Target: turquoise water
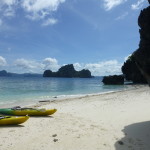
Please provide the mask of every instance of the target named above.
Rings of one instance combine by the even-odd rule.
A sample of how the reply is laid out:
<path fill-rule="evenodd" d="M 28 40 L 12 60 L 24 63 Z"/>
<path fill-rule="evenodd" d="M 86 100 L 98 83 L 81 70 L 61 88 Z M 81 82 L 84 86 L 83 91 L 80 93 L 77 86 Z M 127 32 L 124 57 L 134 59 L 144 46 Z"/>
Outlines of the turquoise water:
<path fill-rule="evenodd" d="M 49 100 L 55 97 L 59 97 L 76 96 L 89 94 L 98 93 L 120 90 L 127 88 L 128 87 L 124 85 L 116 86 L 109 86 L 103 85 L 102 81 L 102 77 L 88 78 L 53 78 L 33 77 L 0 77 L 0 104 L 1 106 L 7 104 L 7 105 L 24 103 L 33 102 L 37 102 L 40 100 Z"/>

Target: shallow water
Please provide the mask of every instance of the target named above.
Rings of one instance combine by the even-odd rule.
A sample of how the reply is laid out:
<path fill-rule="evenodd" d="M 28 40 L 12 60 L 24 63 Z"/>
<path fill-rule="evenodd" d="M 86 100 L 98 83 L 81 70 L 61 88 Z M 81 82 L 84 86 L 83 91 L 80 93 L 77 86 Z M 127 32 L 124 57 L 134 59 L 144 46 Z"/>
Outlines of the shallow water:
<path fill-rule="evenodd" d="M 33 77 L 0 77 L 0 105 L 17 103 L 21 103 L 36 102 L 40 100 L 48 100 L 53 98 L 54 97 L 61 97 L 76 96 L 89 94 L 106 92 L 120 90 L 125 89 L 128 87 L 125 85 L 113 85 L 109 86 L 107 85 L 103 85 L 102 81 L 102 77 L 88 78 L 53 78 Z"/>

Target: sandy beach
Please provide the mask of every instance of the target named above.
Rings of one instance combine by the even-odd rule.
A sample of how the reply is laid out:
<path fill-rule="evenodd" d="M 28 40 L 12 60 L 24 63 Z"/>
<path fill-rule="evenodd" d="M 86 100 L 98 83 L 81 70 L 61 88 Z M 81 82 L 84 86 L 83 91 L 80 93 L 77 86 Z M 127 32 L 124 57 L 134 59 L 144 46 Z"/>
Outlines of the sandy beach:
<path fill-rule="evenodd" d="M 138 86 L 133 89 L 110 93 L 95 95 L 89 95 L 78 98 L 73 98 L 60 101 L 54 101 L 52 102 L 39 104 L 40 107 L 50 109 L 55 107 L 58 111 L 54 115 L 46 117 L 31 117 L 28 121 L 21 125 L 15 126 L 4 126 L 0 127 L 0 150 L 68 150 L 150 150 L 150 88 L 147 86 Z"/>

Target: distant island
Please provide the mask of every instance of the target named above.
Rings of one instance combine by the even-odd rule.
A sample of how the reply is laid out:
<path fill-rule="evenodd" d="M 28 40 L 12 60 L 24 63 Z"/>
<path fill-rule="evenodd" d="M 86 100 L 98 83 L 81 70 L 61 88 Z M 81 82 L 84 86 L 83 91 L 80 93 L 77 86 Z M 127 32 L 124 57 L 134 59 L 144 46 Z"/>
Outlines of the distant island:
<path fill-rule="evenodd" d="M 37 77 L 42 76 L 42 74 L 30 73 L 25 73 L 21 74 L 8 72 L 6 70 L 2 70 L 1 72 L 0 70 L 0 77 L 17 77 L 21 76 L 26 77 Z"/>
<path fill-rule="evenodd" d="M 85 69 L 84 69 L 80 71 L 76 71 L 74 68 L 73 64 L 67 64 L 69 65 L 62 66 L 57 72 L 53 72 L 50 70 L 45 70 L 43 74 L 43 77 L 60 77 L 71 78 L 75 78 L 73 77 L 78 78 L 76 77 L 81 78 L 91 78 L 92 76 L 91 77 L 91 72 L 89 70 Z"/>
<path fill-rule="evenodd" d="M 94 76 L 92 76 L 90 71 L 86 69 L 84 69 L 80 71 L 76 71 L 74 68 L 73 64 L 67 64 L 69 65 L 62 66 L 57 72 L 53 72 L 50 70 L 45 70 L 43 74 L 29 73 L 25 73 L 21 74 L 8 72 L 5 70 L 1 70 L 0 73 L 0 77 L 43 77 L 41 76 L 46 77 L 59 77 L 72 78 L 76 77 L 74 78 L 90 78 Z"/>

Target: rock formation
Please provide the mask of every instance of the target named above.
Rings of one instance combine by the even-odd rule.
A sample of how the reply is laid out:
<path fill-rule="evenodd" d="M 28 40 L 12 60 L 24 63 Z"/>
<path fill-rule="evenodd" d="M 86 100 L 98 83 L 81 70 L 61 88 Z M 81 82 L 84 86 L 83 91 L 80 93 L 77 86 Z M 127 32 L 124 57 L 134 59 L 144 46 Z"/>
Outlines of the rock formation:
<path fill-rule="evenodd" d="M 130 59 L 127 60 L 122 67 L 122 71 L 126 79 L 129 80 L 133 81 L 135 83 L 145 83 L 147 82 L 150 86 L 150 6 L 142 10 L 139 16 L 138 20 L 138 24 L 140 28 L 139 30 L 140 36 L 139 48 L 134 52 L 130 58 Z M 150 3 L 150 0 L 148 0 L 149 1 Z"/>
<path fill-rule="evenodd" d="M 133 83 L 147 83 L 146 79 L 145 78 L 141 73 L 136 64 L 136 63 L 133 58 L 133 55 L 131 55 L 123 65 L 122 68 L 121 68 L 125 78 L 127 81 L 133 81 Z"/>
<path fill-rule="evenodd" d="M 9 76 L 9 72 L 8 74 L 7 71 L 3 70 L 1 71 L 0 72 L 0 76 Z"/>
<path fill-rule="evenodd" d="M 120 85 L 124 84 L 124 76 L 122 75 L 115 75 L 111 76 L 104 76 L 103 80 L 102 81 L 104 84 L 109 85 Z"/>
<path fill-rule="evenodd" d="M 139 48 L 133 53 L 133 57 L 135 60 L 136 64 L 138 68 L 145 78 L 149 84 L 150 86 L 150 6 L 148 7 L 141 11 L 141 12 L 138 19 L 138 24 L 140 28 L 139 33 L 140 31 L 140 39 Z"/>
<path fill-rule="evenodd" d="M 71 78 L 75 77 L 84 78 L 91 78 L 92 76 L 91 77 L 91 72 L 88 70 L 82 69 L 84 70 L 78 71 L 77 72 L 74 68 L 73 64 L 67 64 L 69 65 L 62 66 L 57 72 L 53 72 L 50 70 L 45 70 L 43 74 L 43 77 L 60 77 Z"/>
<path fill-rule="evenodd" d="M 57 75 L 59 77 L 68 77 L 69 78 L 78 76 L 76 74 L 76 70 L 74 68 L 73 64 L 70 64 L 68 65 L 63 66 L 58 70 Z"/>

